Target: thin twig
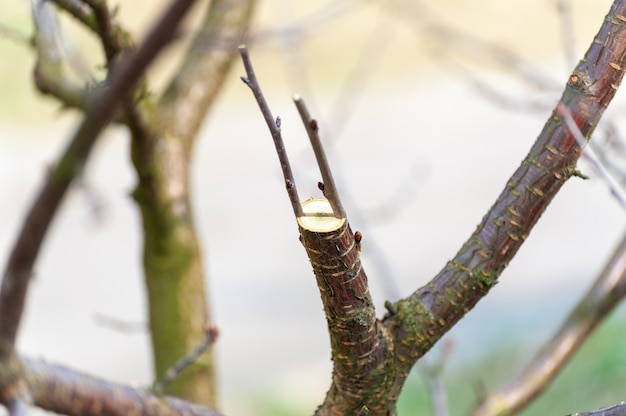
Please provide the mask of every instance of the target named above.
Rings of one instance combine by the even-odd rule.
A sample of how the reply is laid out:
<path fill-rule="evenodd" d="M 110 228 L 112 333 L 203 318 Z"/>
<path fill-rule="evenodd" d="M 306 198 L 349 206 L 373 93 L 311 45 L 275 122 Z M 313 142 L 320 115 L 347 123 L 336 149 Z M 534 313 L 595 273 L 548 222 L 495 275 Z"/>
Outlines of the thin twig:
<path fill-rule="evenodd" d="M 591 287 L 582 297 L 554 337 L 540 351 L 521 374 L 485 397 L 473 411 L 471 415 L 480 416 L 501 416 L 515 414 L 546 389 L 551 382 L 594 330 L 606 317 L 626 296 L 626 233 L 618 247 L 605 267 Z"/>
<path fill-rule="evenodd" d="M 109 87 L 94 101 L 63 155 L 49 176 L 47 181 L 28 213 L 10 255 L 4 274 L 0 291 L 0 339 L 8 350 L 0 351 L 0 358 L 3 358 L 1 353 L 12 353 L 21 317 L 29 281 L 32 275 L 33 266 L 51 222 L 66 192 L 74 178 L 81 173 L 98 135 L 112 117 L 120 101 L 132 91 L 135 84 L 158 53 L 173 37 L 182 18 L 195 0 L 176 0 L 167 10 L 140 47 L 119 65 L 119 69 L 111 74 Z"/>
<path fill-rule="evenodd" d="M 8 405 L 9 416 L 26 416 L 28 413 L 28 407 L 24 401 L 20 400 L 14 400 Z"/>
<path fill-rule="evenodd" d="M 219 332 L 217 328 L 213 326 L 207 326 L 205 329 L 205 338 L 202 343 L 195 347 L 189 354 L 178 361 L 169 369 L 165 373 L 161 379 L 155 382 L 152 389 L 157 395 L 161 395 L 167 386 L 177 378 L 182 372 L 185 369 L 192 364 L 215 343 L 219 335 Z"/>
<path fill-rule="evenodd" d="M 105 327 L 117 332 L 130 334 L 133 333 L 146 333 L 148 325 L 144 322 L 135 322 L 127 321 L 120 319 L 107 315 L 98 313 L 94 315 L 94 319 L 96 324 L 100 326 Z"/>
<path fill-rule="evenodd" d="M 563 118 L 570 132 L 578 144 L 583 150 L 582 157 L 589 162 L 596 174 L 601 178 L 612 194 L 617 200 L 622 208 L 626 211 L 626 195 L 619 183 L 607 169 L 605 169 L 592 147 L 586 146 L 587 140 L 582 133 L 573 118 L 570 110 L 560 101 L 556 108 L 557 114 Z"/>
<path fill-rule="evenodd" d="M 247 47 L 244 45 L 240 45 L 239 50 L 246 71 L 247 77 L 241 77 L 242 81 L 250 88 L 253 93 L 272 136 L 281 167 L 285 182 L 286 187 L 294 213 L 297 218 L 304 216 L 298 195 L 295 181 L 285 148 L 281 133 L 280 122 L 280 117 L 274 118 L 262 92 L 254 71 Z"/>
<path fill-rule="evenodd" d="M 319 127 L 317 121 L 311 117 L 304 101 L 299 95 L 294 95 L 293 99 L 306 130 L 312 146 L 323 181 L 324 189 L 324 194 L 331 206 L 334 214 L 336 218 L 345 218 L 346 214 L 340 199 L 335 183 L 323 146 L 319 137 Z"/>

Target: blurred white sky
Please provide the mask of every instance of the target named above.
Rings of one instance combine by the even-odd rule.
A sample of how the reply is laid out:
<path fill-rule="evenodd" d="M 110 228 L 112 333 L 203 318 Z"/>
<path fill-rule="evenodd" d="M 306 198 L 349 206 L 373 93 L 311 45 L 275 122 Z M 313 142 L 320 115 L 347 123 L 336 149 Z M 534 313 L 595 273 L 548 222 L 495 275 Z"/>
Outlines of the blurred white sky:
<path fill-rule="evenodd" d="M 394 13 L 386 2 L 268 1 L 263 2 L 253 33 L 291 27 L 293 37 L 252 44 L 251 53 L 274 115 L 281 115 L 284 135 L 302 198 L 317 194 L 318 172 L 291 99 L 292 92 L 301 92 L 320 121 L 323 140 L 334 140 L 328 149 L 353 229 L 364 232 L 363 255 L 380 315 L 387 295 L 377 268 L 379 254 L 387 262 L 403 297 L 429 280 L 460 247 L 493 202 L 543 126 L 549 112 L 512 112 L 476 93 L 461 71 L 432 57 L 448 54 L 443 46 L 427 36 L 408 13 Z M 250 92 L 238 79 L 243 70 L 237 62 L 229 82 L 201 132 L 193 172 L 195 212 L 206 256 L 215 321 L 222 333 L 217 348 L 226 414 L 252 414 L 253 398 L 267 392 L 297 399 L 312 411 L 321 400 L 330 380 L 330 357 L 323 312 L 310 267 L 300 244 L 270 139 Z M 97 325 L 94 316 L 104 314 L 132 322 L 144 322 L 138 213 L 129 195 L 135 181 L 128 157 L 128 136 L 117 127 L 103 137 L 88 168 L 85 181 L 92 197 L 79 190 L 72 191 L 51 233 L 38 265 L 19 344 L 24 353 L 124 382 L 150 383 L 151 377 L 147 334 L 122 334 Z M 624 229 L 624 215 L 600 181 L 572 180 L 565 185 L 495 289 L 455 330 L 459 361 L 496 332 L 538 324 L 528 342 L 537 344 L 560 320 L 578 292 L 588 286 Z M 36 96 L 30 83 L 31 53 L 21 46 L 0 39 L 0 67 L 0 196 L 0 254 L 6 257 L 24 211 L 38 188 L 48 163 L 52 163 L 75 125 L 74 116 L 59 114 L 51 100 Z M 508 2 L 451 0 L 427 4 L 453 27 L 511 49 L 555 81 L 555 91 L 536 91 L 519 85 L 515 76 L 501 72 L 491 59 L 473 55 L 465 46 L 451 56 L 474 70 L 486 82 L 517 98 L 543 100 L 548 107 L 557 101 L 570 69 L 564 61 L 555 1 L 528 1 L 514 8 Z M 577 54 L 581 56 L 608 10 L 610 1 L 574 2 Z M 28 12 L 24 1 L 0 4 L 0 23 L 28 33 Z M 154 12 L 138 2 L 123 1 L 120 18 L 140 33 Z M 164 80 L 177 57 L 168 54 L 153 79 Z M 296 36 L 310 15 L 323 17 L 308 36 Z M 403 205 L 389 218 L 381 219 L 381 208 L 400 201 Z M 94 220 L 93 201 L 102 204 L 102 220 Z M 354 69 L 358 61 L 367 63 L 363 71 Z"/>

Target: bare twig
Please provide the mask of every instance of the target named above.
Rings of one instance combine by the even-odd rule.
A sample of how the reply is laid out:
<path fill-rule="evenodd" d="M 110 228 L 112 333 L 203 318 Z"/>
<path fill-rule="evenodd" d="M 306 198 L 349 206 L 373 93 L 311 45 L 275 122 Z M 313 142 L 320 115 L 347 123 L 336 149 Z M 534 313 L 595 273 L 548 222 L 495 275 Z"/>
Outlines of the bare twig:
<path fill-rule="evenodd" d="M 569 130 L 579 146 L 584 149 L 582 155 L 590 164 L 596 173 L 603 181 L 622 208 L 626 210 L 626 194 L 619 183 L 607 169 L 605 169 L 600 160 L 591 146 L 586 146 L 587 140 L 574 120 L 570 111 L 561 101 L 557 106 L 557 114 L 563 118 Z"/>
<path fill-rule="evenodd" d="M 247 48 L 242 44 L 239 49 L 247 75 L 247 77 L 241 77 L 242 81 L 250 88 L 253 93 L 269 129 L 271 133 L 281 166 L 287 190 L 294 214 L 297 218 L 304 216 L 298 195 L 295 181 L 285 148 L 281 133 L 280 118 L 274 118 L 262 92 L 254 71 L 253 66 Z"/>
<path fill-rule="evenodd" d="M 341 202 L 324 150 L 319 137 L 319 127 L 317 121 L 311 117 L 304 101 L 300 96 L 294 95 L 293 99 L 297 108 L 311 143 L 323 181 L 324 189 L 324 194 L 331 205 L 334 215 L 338 218 L 345 218 L 346 214 Z"/>
<path fill-rule="evenodd" d="M 146 68 L 162 48 L 174 35 L 182 18 L 194 2 L 193 0 L 178 0 L 172 3 L 141 46 L 120 64 L 119 68 L 111 74 L 109 87 L 93 102 L 83 121 L 75 133 L 63 155 L 49 176 L 46 183 L 27 214 L 17 239 L 10 254 L 4 273 L 0 294 L 0 364 L 14 355 L 14 345 L 34 264 L 49 226 L 67 190 L 75 177 L 81 173 L 98 135 L 110 120 L 118 104 L 129 93 Z"/>
<path fill-rule="evenodd" d="M 145 333 L 147 330 L 147 324 L 144 322 L 135 322 L 127 321 L 103 314 L 95 314 L 94 319 L 96 324 L 110 329 L 122 333 Z"/>
<path fill-rule="evenodd" d="M 443 343 L 438 356 L 431 361 L 425 363 L 423 367 L 428 387 L 432 401 L 434 416 L 450 416 L 446 386 L 443 379 L 443 370 L 445 365 L 449 359 L 454 347 L 453 341 L 449 339 Z"/>
<path fill-rule="evenodd" d="M 555 335 L 540 351 L 527 366 L 524 372 L 485 397 L 474 410 L 472 415 L 479 416 L 502 416 L 515 414 L 527 405 L 546 388 L 595 329 L 606 317 L 626 296 L 626 233 L 609 261 L 589 290 L 586 292 Z"/>
<path fill-rule="evenodd" d="M 162 395 L 165 388 L 181 374 L 183 370 L 184 370 L 192 364 L 215 343 L 219 335 L 218 327 L 210 326 L 205 327 L 205 338 L 203 342 L 197 346 L 186 356 L 181 359 L 165 372 L 162 378 L 154 383 L 152 390 L 158 395 Z"/>

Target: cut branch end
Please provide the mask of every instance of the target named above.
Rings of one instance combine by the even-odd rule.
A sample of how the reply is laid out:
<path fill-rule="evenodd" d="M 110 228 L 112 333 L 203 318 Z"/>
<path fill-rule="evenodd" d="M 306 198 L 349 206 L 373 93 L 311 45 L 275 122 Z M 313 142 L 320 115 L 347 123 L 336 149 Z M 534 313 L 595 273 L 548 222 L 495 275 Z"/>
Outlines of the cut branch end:
<path fill-rule="evenodd" d="M 345 222 L 345 218 L 338 218 L 334 216 L 333 209 L 330 203 L 327 199 L 310 199 L 303 202 L 302 205 L 303 216 L 297 218 L 298 224 L 304 229 L 313 232 L 322 233 L 335 231 L 341 227 Z"/>

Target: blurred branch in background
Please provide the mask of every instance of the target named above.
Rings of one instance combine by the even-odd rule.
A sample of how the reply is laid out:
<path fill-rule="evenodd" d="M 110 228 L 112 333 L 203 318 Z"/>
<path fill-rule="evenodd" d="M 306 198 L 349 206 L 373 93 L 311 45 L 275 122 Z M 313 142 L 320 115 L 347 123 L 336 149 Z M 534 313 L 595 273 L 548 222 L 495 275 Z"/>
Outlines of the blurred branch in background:
<path fill-rule="evenodd" d="M 473 411 L 472 416 L 503 416 L 516 414 L 530 403 L 544 391 L 596 328 L 626 296 L 626 233 L 613 255 L 588 291 L 581 296 L 580 300 L 554 336 L 538 353 L 520 374 L 484 397 Z M 599 413 L 604 415 L 625 413 Z"/>

